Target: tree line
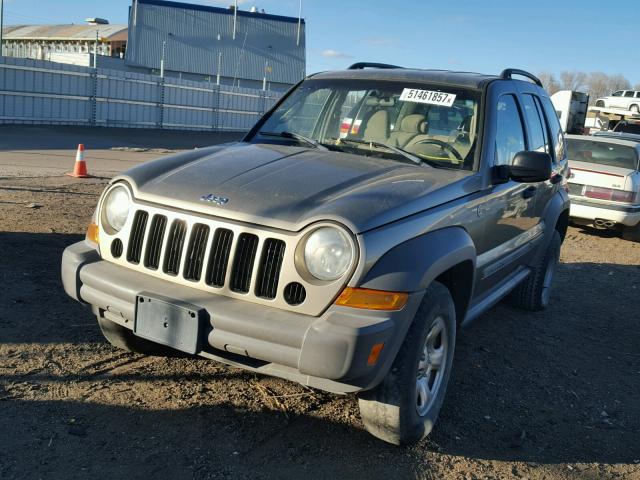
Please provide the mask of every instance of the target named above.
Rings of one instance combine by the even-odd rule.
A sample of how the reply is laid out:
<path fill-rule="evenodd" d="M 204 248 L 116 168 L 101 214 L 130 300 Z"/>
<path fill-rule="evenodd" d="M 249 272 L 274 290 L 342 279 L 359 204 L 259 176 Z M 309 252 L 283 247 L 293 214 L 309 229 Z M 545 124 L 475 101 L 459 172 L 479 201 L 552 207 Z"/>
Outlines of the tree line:
<path fill-rule="evenodd" d="M 608 75 L 602 72 L 593 72 L 589 73 L 577 71 L 562 71 L 558 77 L 549 72 L 540 72 L 538 76 L 547 92 L 551 95 L 560 90 L 574 90 L 588 93 L 590 97 L 590 103 L 593 104 L 597 98 L 607 96 L 617 90 L 628 90 L 632 89 L 629 81 L 624 75 L 620 74 Z M 636 84 L 633 88 L 633 90 L 640 90 L 640 84 Z"/>

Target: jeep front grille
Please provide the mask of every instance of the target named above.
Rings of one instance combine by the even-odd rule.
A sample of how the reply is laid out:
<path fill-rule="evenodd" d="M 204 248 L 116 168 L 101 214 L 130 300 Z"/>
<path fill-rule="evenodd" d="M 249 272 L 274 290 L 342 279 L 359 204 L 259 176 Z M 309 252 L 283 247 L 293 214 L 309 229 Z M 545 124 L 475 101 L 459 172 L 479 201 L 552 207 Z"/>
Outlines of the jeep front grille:
<path fill-rule="evenodd" d="M 140 260 L 143 243 L 148 217 L 148 213 L 140 210 L 135 213 L 127 253 L 127 260 L 132 263 L 138 264 Z"/>
<path fill-rule="evenodd" d="M 264 238 L 261 244 L 259 236 L 252 233 L 240 232 L 234 247 L 234 234 L 232 230 L 223 227 L 213 228 L 203 223 L 190 223 L 180 218 L 174 218 L 171 222 L 166 235 L 168 220 L 166 215 L 154 214 L 149 223 L 149 213 L 143 210 L 136 210 L 128 240 L 127 261 L 138 266 L 142 257 L 144 267 L 149 270 L 157 271 L 160 265 L 164 274 L 174 277 L 181 275 L 185 280 L 199 282 L 203 276 L 206 285 L 217 288 L 223 288 L 227 280 L 227 273 L 230 269 L 229 288 L 232 292 L 243 294 L 250 293 L 253 285 L 255 295 L 261 298 L 271 300 L 276 298 L 286 245 L 283 240 L 272 238 Z M 257 275 L 253 272 L 257 266 Z"/>
<path fill-rule="evenodd" d="M 252 234 L 242 233 L 239 238 L 231 278 L 231 290 L 240 293 L 248 293 L 258 244 L 258 237 Z"/>
<path fill-rule="evenodd" d="M 233 239 L 233 231 L 223 228 L 219 228 L 216 230 L 209 260 L 208 269 L 206 275 L 206 284 L 215 287 L 223 287 L 225 282 L 227 267 L 231 251 L 231 247 Z"/>

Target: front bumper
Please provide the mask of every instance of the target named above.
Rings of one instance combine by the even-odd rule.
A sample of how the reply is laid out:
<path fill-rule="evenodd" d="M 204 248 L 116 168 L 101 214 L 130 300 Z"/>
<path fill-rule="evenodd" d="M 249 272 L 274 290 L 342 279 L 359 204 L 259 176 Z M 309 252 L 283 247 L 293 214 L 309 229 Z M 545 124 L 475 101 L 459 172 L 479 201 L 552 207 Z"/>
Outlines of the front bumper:
<path fill-rule="evenodd" d="M 411 293 L 408 303 L 400 312 L 378 312 L 331 305 L 319 318 L 259 305 L 201 291 L 128 269 L 102 260 L 93 246 L 83 241 L 70 246 L 64 252 L 62 262 L 62 279 L 66 293 L 74 299 L 91 305 L 95 313 L 132 330 L 135 320 L 137 295 L 150 293 L 190 303 L 206 310 L 208 319 L 201 333 L 201 342 L 204 346 L 198 355 L 263 373 L 285 378 L 328 391 L 346 393 L 372 388 L 380 382 L 390 367 L 423 296 L 423 292 Z M 370 366 L 367 362 L 372 346 L 384 342 L 384 347 L 376 365 Z"/>
<path fill-rule="evenodd" d="M 599 219 L 610 221 L 627 226 L 636 226 L 640 221 L 640 206 L 628 206 L 612 204 L 611 205 L 587 201 L 579 197 L 571 196 L 570 216 L 574 218 L 592 221 Z"/>

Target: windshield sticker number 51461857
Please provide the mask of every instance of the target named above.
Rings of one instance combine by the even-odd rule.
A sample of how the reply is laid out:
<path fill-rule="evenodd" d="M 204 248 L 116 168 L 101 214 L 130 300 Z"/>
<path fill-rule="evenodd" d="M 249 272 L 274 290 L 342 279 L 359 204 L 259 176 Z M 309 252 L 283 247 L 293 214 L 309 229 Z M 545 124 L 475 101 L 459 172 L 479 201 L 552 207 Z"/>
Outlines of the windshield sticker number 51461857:
<path fill-rule="evenodd" d="M 404 88 L 399 100 L 420 103 L 424 103 L 444 106 L 451 107 L 457 96 L 454 94 L 436 91 L 424 90 L 418 89 Z"/>

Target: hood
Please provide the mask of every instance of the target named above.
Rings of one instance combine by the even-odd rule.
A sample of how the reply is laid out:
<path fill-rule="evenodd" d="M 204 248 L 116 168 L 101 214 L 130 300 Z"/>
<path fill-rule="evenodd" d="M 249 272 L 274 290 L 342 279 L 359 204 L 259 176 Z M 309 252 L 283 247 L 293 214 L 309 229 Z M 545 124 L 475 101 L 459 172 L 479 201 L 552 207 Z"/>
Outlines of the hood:
<path fill-rule="evenodd" d="M 113 180 L 124 179 L 131 183 L 137 199 L 245 222 L 293 231 L 298 231 L 314 221 L 333 220 L 344 224 L 356 233 L 371 229 L 471 192 L 465 182 L 460 181 L 471 176 L 471 172 L 431 168 L 390 160 L 316 149 L 276 145 L 239 143 L 196 150 L 139 165 Z M 201 199 L 207 195 L 229 199 L 222 205 Z M 457 182 L 458 188 L 445 188 Z"/>

